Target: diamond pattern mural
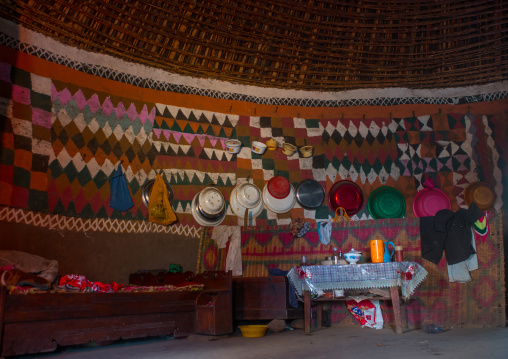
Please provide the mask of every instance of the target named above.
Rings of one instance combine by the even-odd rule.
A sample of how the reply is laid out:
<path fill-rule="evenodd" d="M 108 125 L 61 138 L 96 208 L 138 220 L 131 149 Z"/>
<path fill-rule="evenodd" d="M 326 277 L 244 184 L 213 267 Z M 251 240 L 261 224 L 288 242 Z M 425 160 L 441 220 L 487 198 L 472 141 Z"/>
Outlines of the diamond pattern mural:
<path fill-rule="evenodd" d="M 141 187 L 156 165 L 157 150 L 149 140 L 148 135 L 152 130 L 155 114 L 155 105 L 121 99 L 55 81 L 52 86 L 51 98 L 53 103 L 51 134 L 54 154 L 49 165 L 51 179 L 48 188 L 48 206 L 52 213 L 90 218 L 101 217 L 142 219 L 147 215 L 147 209 L 141 201 Z M 132 209 L 124 214 L 109 207 L 110 188 L 108 179 L 119 164 L 123 167 L 135 205 Z"/>

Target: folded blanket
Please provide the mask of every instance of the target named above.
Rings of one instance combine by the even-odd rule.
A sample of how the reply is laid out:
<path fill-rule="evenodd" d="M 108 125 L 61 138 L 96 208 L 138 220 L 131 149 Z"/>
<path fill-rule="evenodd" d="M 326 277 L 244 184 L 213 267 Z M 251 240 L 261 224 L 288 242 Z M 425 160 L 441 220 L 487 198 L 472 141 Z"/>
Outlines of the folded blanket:
<path fill-rule="evenodd" d="M 20 270 L 16 269 L 11 269 L 0 272 L 0 284 L 5 286 L 10 285 L 26 287 L 25 286 L 33 287 L 44 290 L 48 290 L 51 283 L 44 278 L 30 273 L 26 273 Z"/>
<path fill-rule="evenodd" d="M 12 265 L 15 268 L 26 273 L 30 273 L 46 279 L 51 284 L 57 277 L 59 270 L 59 263 L 55 260 L 50 260 L 37 255 L 25 252 L 12 250 L 0 250 L 0 267 L 8 265 Z"/>

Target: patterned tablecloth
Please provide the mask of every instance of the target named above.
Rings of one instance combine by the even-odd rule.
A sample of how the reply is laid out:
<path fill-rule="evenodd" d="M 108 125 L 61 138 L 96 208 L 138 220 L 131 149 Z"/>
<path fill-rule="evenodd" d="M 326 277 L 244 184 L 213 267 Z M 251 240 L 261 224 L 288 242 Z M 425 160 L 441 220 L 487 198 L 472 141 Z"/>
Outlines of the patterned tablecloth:
<path fill-rule="evenodd" d="M 391 262 L 387 263 L 375 263 L 340 265 L 323 265 L 294 267 L 288 272 L 287 276 L 290 282 L 293 286 L 298 296 L 302 297 L 305 290 L 309 290 L 315 294 L 320 291 L 339 289 L 357 289 L 380 288 L 396 286 L 401 287 L 402 296 L 406 299 L 410 297 L 416 289 L 426 277 L 428 273 L 421 265 L 415 262 Z"/>

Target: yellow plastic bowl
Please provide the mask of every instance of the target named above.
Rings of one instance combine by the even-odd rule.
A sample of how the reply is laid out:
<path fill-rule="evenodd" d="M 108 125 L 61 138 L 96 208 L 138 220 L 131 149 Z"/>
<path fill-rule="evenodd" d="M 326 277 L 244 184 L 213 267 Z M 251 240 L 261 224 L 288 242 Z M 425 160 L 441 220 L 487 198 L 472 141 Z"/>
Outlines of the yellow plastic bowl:
<path fill-rule="evenodd" d="M 267 325 L 242 325 L 244 326 L 239 326 L 240 329 L 243 337 L 263 337 L 266 333 L 267 329 Z"/>

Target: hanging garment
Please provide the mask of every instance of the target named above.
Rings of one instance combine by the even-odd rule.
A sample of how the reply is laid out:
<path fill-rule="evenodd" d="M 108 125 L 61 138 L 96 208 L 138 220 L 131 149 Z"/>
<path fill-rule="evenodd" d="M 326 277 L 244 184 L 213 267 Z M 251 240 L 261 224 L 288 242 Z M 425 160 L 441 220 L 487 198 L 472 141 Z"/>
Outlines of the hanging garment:
<path fill-rule="evenodd" d="M 470 256 L 467 260 L 451 265 L 447 265 L 449 281 L 452 282 L 464 283 L 468 282 L 472 280 L 470 273 L 472 271 L 478 269 L 478 263 L 477 254 L 475 253 Z M 471 244 L 476 252 L 475 238 L 473 234 L 471 236 Z"/>
<path fill-rule="evenodd" d="M 133 207 L 133 203 L 127 184 L 126 180 L 123 174 L 121 166 L 118 166 L 117 170 L 113 176 L 110 181 L 110 207 L 119 211 L 126 211 Z"/>
<path fill-rule="evenodd" d="M 226 271 L 232 270 L 232 276 L 241 276 L 243 273 L 241 251 L 241 226 L 229 226 L 223 225 L 221 226 L 214 227 L 211 239 L 216 241 L 219 248 L 225 248 L 229 239 L 230 243 L 226 259 Z"/>
<path fill-rule="evenodd" d="M 421 249 L 421 254 L 423 258 L 435 264 L 439 263 L 443 255 L 445 238 L 446 238 L 446 233 L 442 232 L 437 232 L 435 229 L 435 216 L 431 216 L 427 217 L 420 217 L 420 227 Z"/>
<path fill-rule="evenodd" d="M 444 249 L 446 258 L 448 264 L 453 265 L 467 260 L 471 255 L 476 253 L 476 251 L 471 243 L 471 230 L 473 223 L 483 216 L 483 213 L 473 201 L 467 209 L 460 209 L 456 212 L 446 209 L 438 211 L 434 217 L 420 217 L 420 227 L 421 247 L 422 257 L 436 264 L 440 261 Z"/>
<path fill-rule="evenodd" d="M 445 246 L 444 244 L 445 256 L 448 264 L 451 265 L 467 260 L 471 255 L 476 253 L 476 251 L 471 243 L 472 235 L 471 229 L 474 222 L 483 216 L 483 213 L 473 201 L 467 209 L 460 209 L 456 212 L 447 209 L 438 211 L 436 217 L 435 227 L 437 231 L 446 233 Z"/>

